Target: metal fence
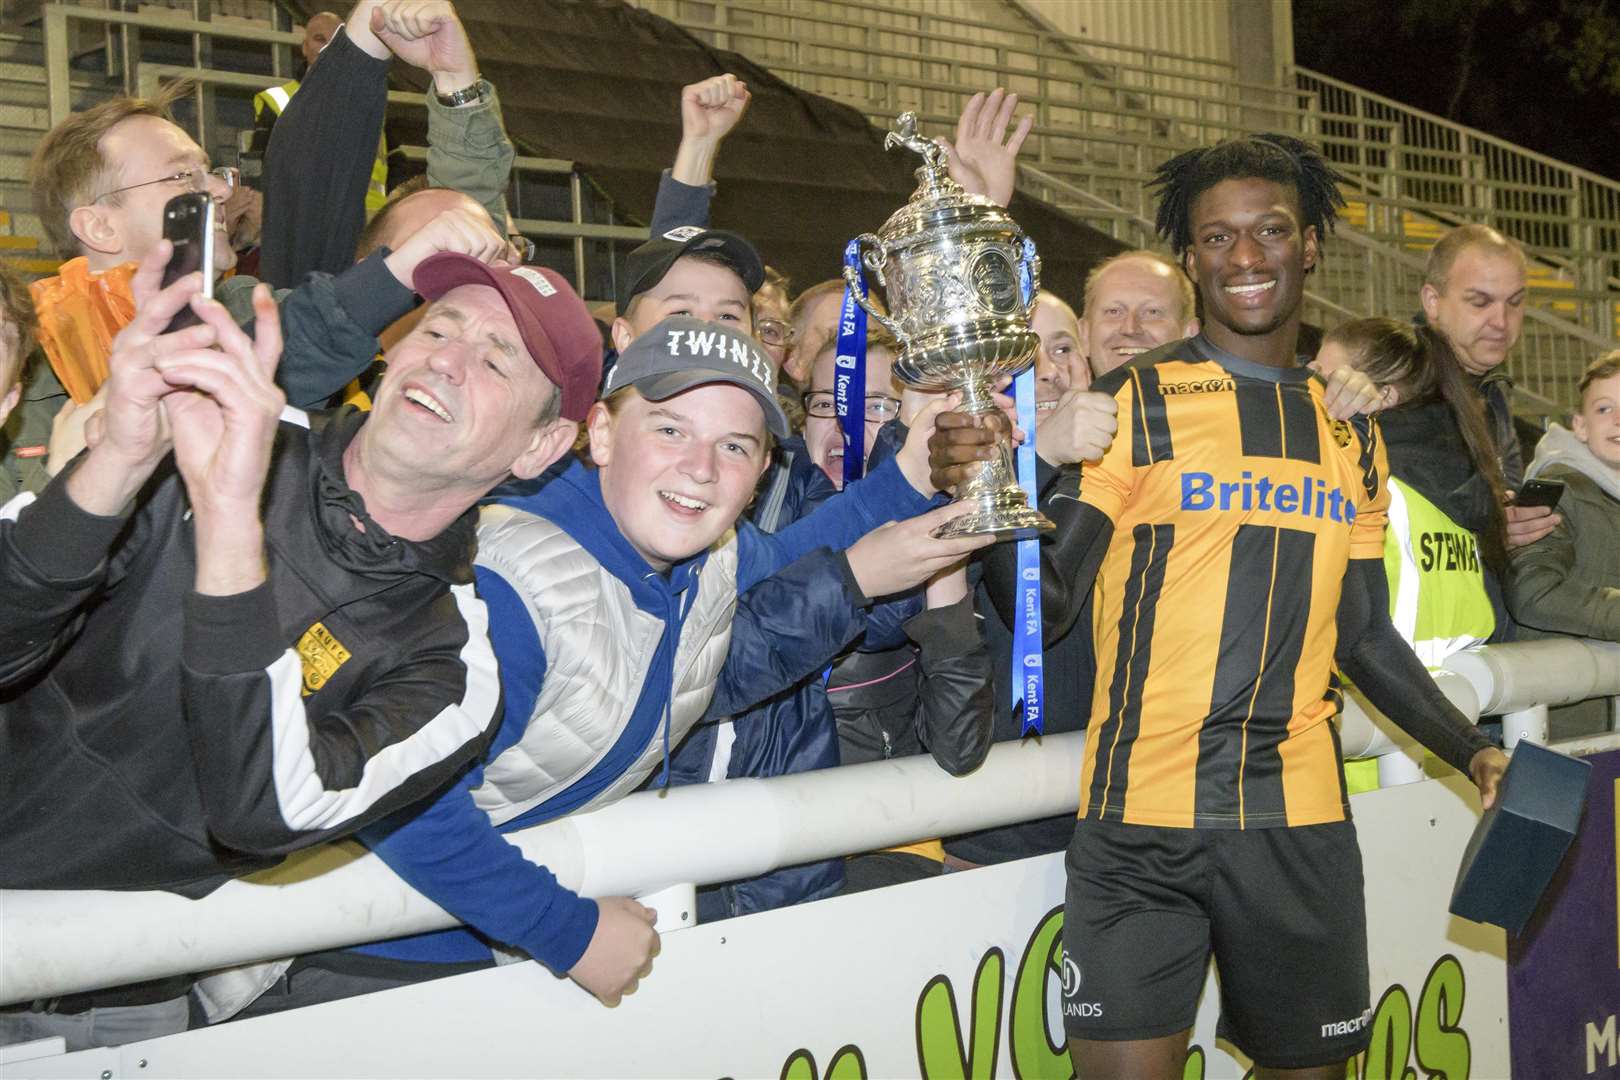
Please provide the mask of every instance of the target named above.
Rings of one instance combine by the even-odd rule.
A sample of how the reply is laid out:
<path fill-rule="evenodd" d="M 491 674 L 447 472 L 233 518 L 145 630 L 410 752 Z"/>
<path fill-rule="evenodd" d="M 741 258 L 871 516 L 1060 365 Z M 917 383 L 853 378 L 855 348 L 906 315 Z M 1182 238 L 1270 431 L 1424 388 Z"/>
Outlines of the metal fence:
<path fill-rule="evenodd" d="M 1550 413 L 1570 404 L 1578 371 L 1594 353 L 1613 346 L 1620 293 L 1620 185 L 1307 70 L 1295 68 L 1293 87 L 1242 84 L 1228 61 L 1070 37 L 1015 20 L 994 23 L 927 8 L 836 0 L 641 0 L 641 6 L 671 19 L 716 46 L 743 52 L 803 89 L 848 102 L 885 127 L 900 110 L 915 110 L 930 131 L 948 132 L 968 94 L 999 84 L 1019 92 L 1037 118 L 1022 177 L 1025 188 L 1099 229 L 1138 246 L 1153 246 L 1150 178 L 1157 165 L 1190 146 L 1254 130 L 1286 130 L 1311 137 L 1351 180 L 1352 215 L 1306 299 L 1310 318 L 1328 325 L 1362 314 L 1403 314 L 1415 307 L 1421 252 L 1447 226 L 1472 220 L 1491 224 L 1524 242 L 1532 257 L 1532 307 L 1514 368 L 1534 407 Z M 271 45 L 264 85 L 284 79 L 295 34 L 239 22 L 197 20 L 180 13 L 120 12 L 54 4 L 45 6 L 47 88 L 52 122 L 69 110 L 70 30 L 74 22 L 105 28 L 110 70 L 133 92 L 154 76 L 141 74 L 141 32 L 191 35 L 193 65 L 161 67 L 163 78 L 185 73 L 198 81 L 196 123 L 200 143 L 209 146 L 216 91 L 246 93 L 257 76 L 215 70 L 208 62 L 214 38 Z M 566 162 L 569 179 L 548 204 L 547 222 L 514 207 L 520 226 L 590 295 L 610 295 L 617 249 L 642 234 L 589 204 L 602 201 Z M 561 183 L 563 173 L 519 159 L 531 183 Z"/>

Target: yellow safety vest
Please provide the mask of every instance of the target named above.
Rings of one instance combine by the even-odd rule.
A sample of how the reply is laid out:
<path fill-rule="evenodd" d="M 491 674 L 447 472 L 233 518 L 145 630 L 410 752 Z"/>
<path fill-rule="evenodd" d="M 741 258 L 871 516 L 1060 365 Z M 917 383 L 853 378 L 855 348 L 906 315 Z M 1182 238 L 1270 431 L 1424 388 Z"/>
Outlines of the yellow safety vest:
<path fill-rule="evenodd" d="M 371 173 L 365 197 L 365 204 L 368 217 L 383 206 L 387 197 L 386 140 L 380 136 L 377 155 L 372 164 Z M 277 118 L 284 111 L 292 96 L 299 88 L 299 81 L 293 80 L 279 86 L 269 88 L 255 95 L 253 102 L 255 120 L 260 117 L 264 109 L 268 108 Z"/>

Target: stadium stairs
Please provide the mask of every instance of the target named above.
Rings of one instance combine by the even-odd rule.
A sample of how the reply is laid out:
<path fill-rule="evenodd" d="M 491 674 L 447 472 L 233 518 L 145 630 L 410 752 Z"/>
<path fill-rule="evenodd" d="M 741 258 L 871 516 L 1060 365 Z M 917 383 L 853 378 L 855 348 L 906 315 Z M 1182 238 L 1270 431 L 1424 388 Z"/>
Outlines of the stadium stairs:
<path fill-rule="evenodd" d="M 49 125 L 45 99 L 45 80 L 39 30 L 35 29 L 0 31 L 0 257 L 31 277 L 53 273 L 59 261 L 45 250 L 43 231 L 32 210 L 26 179 L 27 159 Z"/>

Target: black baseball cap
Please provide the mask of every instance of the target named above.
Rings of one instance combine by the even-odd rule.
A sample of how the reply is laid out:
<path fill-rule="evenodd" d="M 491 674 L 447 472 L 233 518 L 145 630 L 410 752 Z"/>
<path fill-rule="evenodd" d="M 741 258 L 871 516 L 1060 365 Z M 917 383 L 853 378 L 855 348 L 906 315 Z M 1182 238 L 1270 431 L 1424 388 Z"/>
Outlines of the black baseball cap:
<path fill-rule="evenodd" d="M 688 315 L 669 316 L 631 342 L 608 373 L 602 392 L 603 397 L 632 385 L 647 399 L 660 402 L 700 385 L 726 383 L 748 390 L 760 403 L 768 429 L 779 438 L 789 437 L 789 423 L 775 395 L 777 372 L 763 346 L 739 330 L 720 323 L 712 323 Z"/>
<path fill-rule="evenodd" d="M 700 252 L 717 254 L 730 264 L 742 279 L 751 296 L 764 282 L 764 265 L 757 251 L 747 240 L 735 233 L 692 226 L 680 226 L 647 241 L 626 255 L 624 276 L 618 299 L 618 313 L 624 315 L 634 297 L 656 286 L 662 279 L 676 260 L 683 256 Z"/>

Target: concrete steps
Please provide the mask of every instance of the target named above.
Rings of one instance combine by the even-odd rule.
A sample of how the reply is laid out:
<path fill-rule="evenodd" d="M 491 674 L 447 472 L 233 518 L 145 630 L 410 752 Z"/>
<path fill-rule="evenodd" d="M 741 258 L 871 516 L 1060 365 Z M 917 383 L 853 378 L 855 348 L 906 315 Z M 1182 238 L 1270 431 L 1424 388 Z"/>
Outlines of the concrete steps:
<path fill-rule="evenodd" d="M 27 182 L 27 162 L 50 125 L 41 31 L 36 27 L 0 31 L 0 214 L 5 215 L 0 240 L 7 236 L 35 238 L 43 247 L 44 230 L 32 210 L 32 201 Z M 70 78 L 71 104 L 76 109 L 86 108 L 116 93 L 103 76 L 75 71 Z M 0 255 L 14 262 L 21 249 L 0 244 Z M 40 262 L 41 268 L 27 267 L 33 272 L 45 272 L 43 255 L 29 258 L 29 262 Z"/>

